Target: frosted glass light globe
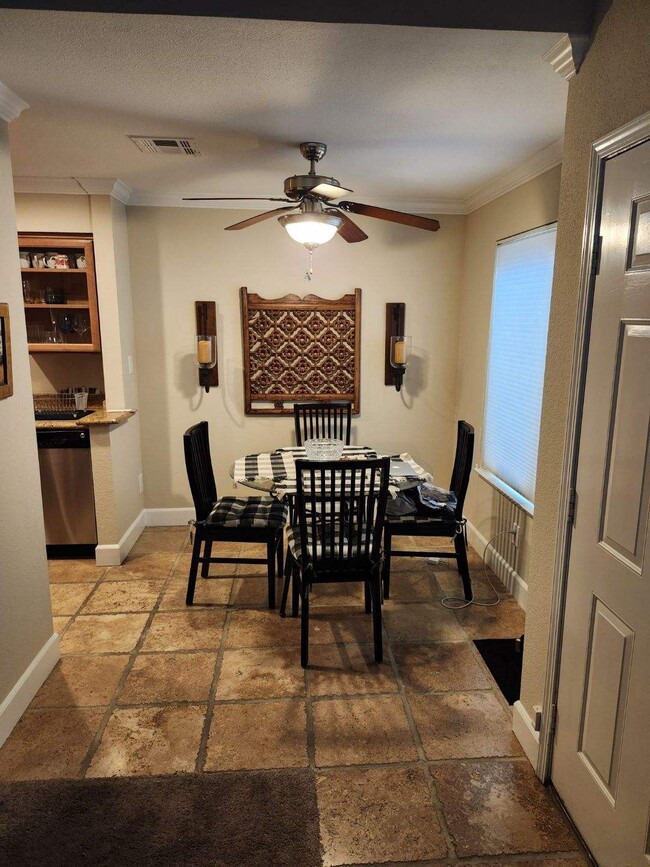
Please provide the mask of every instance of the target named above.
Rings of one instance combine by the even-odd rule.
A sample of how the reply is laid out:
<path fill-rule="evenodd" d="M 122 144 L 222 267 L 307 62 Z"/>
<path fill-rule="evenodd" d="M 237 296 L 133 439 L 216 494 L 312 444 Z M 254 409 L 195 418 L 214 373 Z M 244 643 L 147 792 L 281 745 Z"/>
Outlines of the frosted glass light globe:
<path fill-rule="evenodd" d="M 342 218 L 336 214 L 322 213 L 307 213 L 283 216 L 277 219 L 285 228 L 292 239 L 306 246 L 313 247 L 326 243 L 334 237 L 343 222 Z"/>

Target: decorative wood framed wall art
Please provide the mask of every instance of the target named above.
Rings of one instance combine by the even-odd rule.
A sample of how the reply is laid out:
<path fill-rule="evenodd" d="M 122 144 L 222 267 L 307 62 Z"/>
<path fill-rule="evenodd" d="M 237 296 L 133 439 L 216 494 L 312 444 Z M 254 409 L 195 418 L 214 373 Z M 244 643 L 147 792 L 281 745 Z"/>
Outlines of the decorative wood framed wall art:
<path fill-rule="evenodd" d="M 343 400 L 352 402 L 354 414 L 359 412 L 361 291 L 358 287 L 354 292 L 332 300 L 309 294 L 303 298 L 292 294 L 273 299 L 266 299 L 241 287 L 241 300 L 243 340 L 245 414 L 250 415 L 267 415 L 292 414 L 292 403 L 308 400 Z"/>
<path fill-rule="evenodd" d="M 9 307 L 7 303 L 0 303 L 0 399 L 7 398 L 13 394 L 12 366 L 11 358 L 11 344 L 9 314 Z"/>

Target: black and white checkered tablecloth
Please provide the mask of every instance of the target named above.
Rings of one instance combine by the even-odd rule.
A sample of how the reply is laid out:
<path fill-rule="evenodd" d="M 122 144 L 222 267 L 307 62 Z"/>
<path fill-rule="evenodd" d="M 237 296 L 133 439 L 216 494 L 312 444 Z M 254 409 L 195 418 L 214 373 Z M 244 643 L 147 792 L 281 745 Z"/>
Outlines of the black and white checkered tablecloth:
<path fill-rule="evenodd" d="M 236 460 L 233 466 L 232 475 L 235 482 L 254 487 L 266 488 L 275 496 L 279 498 L 289 495 L 295 495 L 297 489 L 295 460 L 307 457 L 304 447 L 284 447 L 273 452 L 248 455 Z M 413 477 L 395 476 L 390 478 L 389 490 L 393 497 L 399 490 L 414 486 L 419 478 L 422 482 L 431 480 L 431 476 L 406 452 L 398 456 L 413 468 Z M 354 446 L 344 446 L 343 457 L 372 459 L 381 456 L 375 451 L 366 447 Z"/>

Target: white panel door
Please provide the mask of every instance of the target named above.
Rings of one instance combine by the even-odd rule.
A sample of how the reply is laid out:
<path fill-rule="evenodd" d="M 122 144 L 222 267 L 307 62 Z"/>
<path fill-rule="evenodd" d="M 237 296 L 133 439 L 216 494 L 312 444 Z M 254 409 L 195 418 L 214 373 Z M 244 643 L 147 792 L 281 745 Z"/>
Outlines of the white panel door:
<path fill-rule="evenodd" d="M 576 484 L 577 506 L 570 555 L 561 660 L 556 735 L 551 779 L 601 867 L 650 867 L 650 571 L 648 561 L 648 520 L 650 489 L 650 143 L 644 143 L 606 162 L 601 221 L 602 242 L 600 270 L 595 283 Z"/>

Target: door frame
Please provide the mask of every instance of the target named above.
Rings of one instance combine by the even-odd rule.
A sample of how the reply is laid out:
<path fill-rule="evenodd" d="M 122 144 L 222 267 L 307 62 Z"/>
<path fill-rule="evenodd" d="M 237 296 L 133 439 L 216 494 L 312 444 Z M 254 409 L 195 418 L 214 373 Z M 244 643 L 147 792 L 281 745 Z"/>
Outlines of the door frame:
<path fill-rule="evenodd" d="M 596 272 L 593 265 L 599 252 L 598 246 L 605 165 L 608 160 L 650 139 L 650 111 L 594 142 L 591 147 L 589 176 L 583 232 L 579 292 L 567 419 L 560 489 L 560 498 L 551 603 L 551 612 L 542 718 L 536 774 L 544 784 L 550 781 L 554 741 L 555 713 L 558 692 L 569 558 L 572 535 L 571 502 L 576 478 L 589 341 L 591 313 Z"/>

